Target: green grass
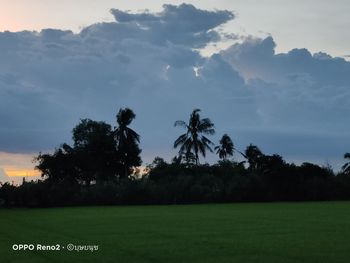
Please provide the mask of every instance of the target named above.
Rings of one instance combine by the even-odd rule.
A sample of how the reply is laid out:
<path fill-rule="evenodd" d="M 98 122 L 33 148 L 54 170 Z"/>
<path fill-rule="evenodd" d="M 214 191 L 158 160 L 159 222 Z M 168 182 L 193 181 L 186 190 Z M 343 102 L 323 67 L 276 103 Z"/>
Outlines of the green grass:
<path fill-rule="evenodd" d="M 311 202 L 309 203 L 267 203 L 166 206 L 102 207 L 57 208 L 45 209 L 0 209 L 0 262 L 98 262 L 102 263 L 107 262 L 226 262 L 279 262 L 350 262 L 350 202 Z M 47 244 L 51 245 L 58 244 L 65 246 L 70 243 L 77 244 L 99 244 L 99 250 L 95 252 L 84 251 L 80 252 L 58 251 L 12 251 L 12 245 L 18 243 Z"/>

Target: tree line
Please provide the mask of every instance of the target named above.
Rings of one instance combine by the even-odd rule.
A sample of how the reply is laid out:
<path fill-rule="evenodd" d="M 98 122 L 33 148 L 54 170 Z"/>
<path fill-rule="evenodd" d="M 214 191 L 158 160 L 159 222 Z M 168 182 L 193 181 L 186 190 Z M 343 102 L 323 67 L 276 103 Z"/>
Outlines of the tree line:
<path fill-rule="evenodd" d="M 216 146 L 209 137 L 215 133 L 215 126 L 209 118 L 201 118 L 199 109 L 193 110 L 187 122 L 182 120 L 177 121 L 173 124 L 186 130 L 174 141 L 174 148 L 179 150 L 177 155 L 169 162 L 158 156 L 147 167 L 147 173 L 141 174 L 138 168 L 141 164 L 140 135 L 129 126 L 137 115 L 129 108 L 122 108 L 117 112 L 115 128 L 105 122 L 83 119 L 72 131 L 73 145 L 63 144 L 52 153 L 41 153 L 35 158 L 36 168 L 43 175 L 41 180 L 26 182 L 19 186 L 6 183 L 0 185 L 0 205 L 9 207 L 14 206 L 39 207 L 72 205 L 127 204 L 173 204 L 219 202 L 270 201 L 335 200 L 350 200 L 350 153 L 345 153 L 344 158 L 348 160 L 337 174 L 329 167 L 305 162 L 300 165 L 286 162 L 279 154 L 266 155 L 256 146 L 251 144 L 242 152 L 237 150 L 229 135 L 224 134 Z M 219 160 L 216 164 L 200 163 L 200 156 L 205 158 L 208 151 L 218 154 Z M 239 162 L 232 159 L 235 153 L 241 155 L 243 160 Z"/>

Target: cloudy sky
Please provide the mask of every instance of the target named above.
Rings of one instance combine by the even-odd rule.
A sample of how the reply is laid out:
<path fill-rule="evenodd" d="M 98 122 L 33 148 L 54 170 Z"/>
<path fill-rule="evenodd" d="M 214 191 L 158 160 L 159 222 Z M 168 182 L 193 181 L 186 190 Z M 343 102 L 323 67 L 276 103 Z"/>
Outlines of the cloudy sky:
<path fill-rule="evenodd" d="M 51 151 L 62 142 L 70 142 L 70 131 L 81 117 L 103 120 L 115 125 L 115 114 L 120 107 L 130 106 L 138 115 L 132 127 L 141 134 L 144 163 L 149 163 L 158 154 L 168 159 L 177 153 L 172 148 L 173 141 L 183 131 L 173 127 L 174 120 L 187 119 L 191 109 L 202 108 L 202 117 L 210 117 L 216 125 L 217 134 L 212 138 L 215 143 L 226 132 L 232 137 L 238 149 L 242 150 L 250 143 L 257 144 L 265 153 L 281 153 L 288 161 L 310 161 L 322 164 L 329 163 L 338 168 L 342 162 L 342 155 L 350 149 L 349 119 L 350 99 L 350 37 L 348 33 L 350 6 L 344 1 L 279 1 L 275 0 L 257 1 L 188 1 L 185 5 L 180 1 L 104 1 L 81 0 L 70 1 L 0 0 L 0 181 L 11 180 L 13 176 L 34 175 L 32 157 L 39 152 Z M 215 161 L 215 155 L 207 160 Z"/>

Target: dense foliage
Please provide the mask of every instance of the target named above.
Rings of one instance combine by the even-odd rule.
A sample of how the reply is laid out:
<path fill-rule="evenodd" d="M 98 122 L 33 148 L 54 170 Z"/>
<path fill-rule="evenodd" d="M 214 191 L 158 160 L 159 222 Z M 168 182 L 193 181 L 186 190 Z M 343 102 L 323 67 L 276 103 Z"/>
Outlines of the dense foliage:
<path fill-rule="evenodd" d="M 129 127 L 136 115 L 129 109 L 121 109 L 117 115 L 118 127 L 114 129 L 108 124 L 87 119 L 82 120 L 73 130 L 73 145 L 63 144 L 51 154 L 39 154 L 36 159 L 38 169 L 42 174 L 42 180 L 26 182 L 19 186 L 15 186 L 8 183 L 2 184 L 0 190 L 0 206 L 18 206 L 37 207 L 75 205 L 109 204 L 174 204 L 220 202 L 269 201 L 332 200 L 350 200 L 350 182 L 349 163 L 345 164 L 341 172 L 335 174 L 330 167 L 323 167 L 309 163 L 298 165 L 287 163 L 280 155 L 265 155 L 256 145 L 249 145 L 244 152 L 237 152 L 246 159 L 240 163 L 229 159 L 236 152 L 233 142 L 227 134 L 223 135 L 215 149 L 220 159 L 216 164 L 199 164 L 199 154 L 205 155 L 206 150 L 211 151 L 212 142 L 204 135 L 214 134 L 214 125 L 208 118 L 200 119 L 199 110 L 193 110 L 188 124 L 182 121 L 175 122 L 187 130 L 175 142 L 174 147 L 180 147 L 179 155 L 174 157 L 170 164 L 158 156 L 149 166 L 147 174 L 137 174 L 137 168 L 141 163 L 139 144 L 141 136 Z M 343 158 L 349 159 L 350 154 L 346 153 Z"/>

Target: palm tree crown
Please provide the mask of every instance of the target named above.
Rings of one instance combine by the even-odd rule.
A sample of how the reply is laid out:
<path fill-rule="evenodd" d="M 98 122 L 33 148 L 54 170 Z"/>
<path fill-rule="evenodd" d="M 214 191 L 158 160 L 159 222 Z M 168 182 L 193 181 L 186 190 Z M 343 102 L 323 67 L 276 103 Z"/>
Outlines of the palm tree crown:
<path fill-rule="evenodd" d="M 224 160 L 229 156 L 233 156 L 234 150 L 235 150 L 234 145 L 230 137 L 226 134 L 224 134 L 220 140 L 219 143 L 220 145 L 215 147 L 216 153 L 220 156 L 218 157 Z"/>
<path fill-rule="evenodd" d="M 212 151 L 210 145 L 214 144 L 205 136 L 202 134 L 209 135 L 213 135 L 215 132 L 214 125 L 209 118 L 201 119 L 199 113 L 201 109 L 196 109 L 192 111 L 188 124 L 181 120 L 175 122 L 174 126 L 180 126 L 186 129 L 186 133 L 179 136 L 174 143 L 174 148 L 180 147 L 179 154 L 181 155 L 185 154 L 187 156 L 194 154 L 196 165 L 198 165 L 199 161 L 199 153 L 205 157 L 206 155 L 206 150 Z"/>
<path fill-rule="evenodd" d="M 117 149 L 121 149 L 127 145 L 129 143 L 139 143 L 140 141 L 140 135 L 135 132 L 135 131 L 128 127 L 128 125 L 130 125 L 132 121 L 135 117 L 136 116 L 132 110 L 128 108 L 124 108 L 126 109 L 120 109 L 116 117 L 117 118 L 117 122 L 119 126 L 115 131 L 115 136 L 117 144 Z"/>

